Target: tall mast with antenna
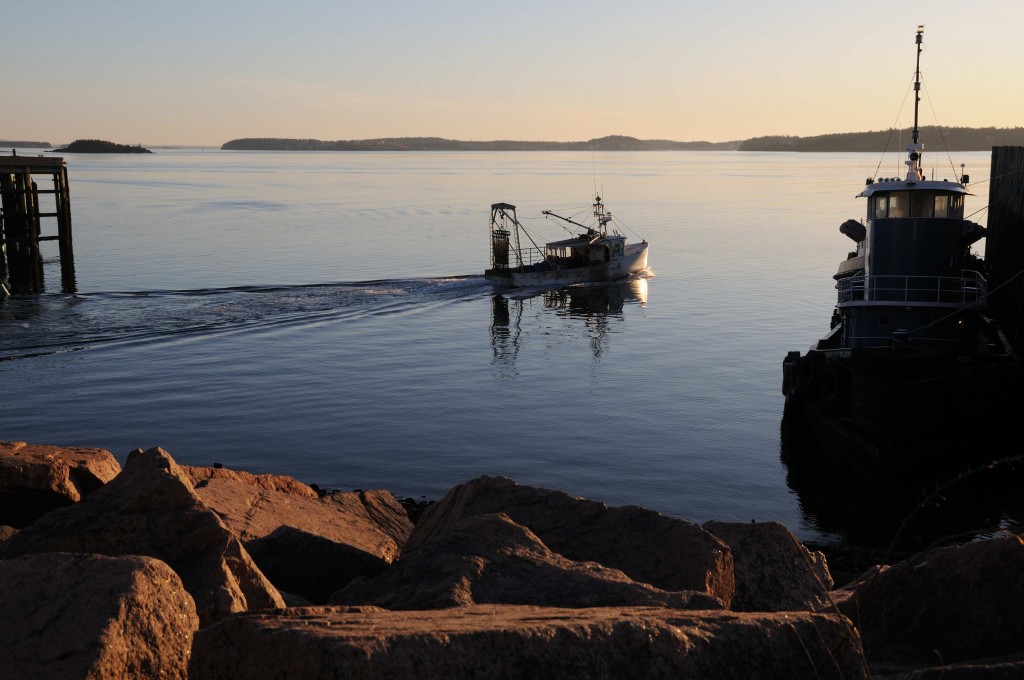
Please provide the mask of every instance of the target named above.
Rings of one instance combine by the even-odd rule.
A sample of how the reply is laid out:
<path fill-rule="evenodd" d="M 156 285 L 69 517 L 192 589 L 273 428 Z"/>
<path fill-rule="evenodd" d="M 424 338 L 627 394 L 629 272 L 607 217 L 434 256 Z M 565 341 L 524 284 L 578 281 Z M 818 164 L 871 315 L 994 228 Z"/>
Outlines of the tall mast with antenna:
<path fill-rule="evenodd" d="M 916 65 L 914 87 L 915 96 L 914 111 L 914 121 L 912 133 L 912 143 L 907 145 L 908 158 L 905 162 L 908 168 L 906 180 L 909 184 L 925 179 L 921 167 L 921 157 L 924 145 L 919 142 L 919 121 L 920 85 L 920 57 L 922 49 L 922 44 L 924 25 L 918 25 L 916 35 Z"/>
<path fill-rule="evenodd" d="M 914 89 L 915 93 L 914 121 L 913 132 L 913 144 L 918 143 L 919 139 L 918 113 L 920 98 L 920 57 L 922 49 L 922 45 L 924 25 L 919 25 L 917 29 L 916 36 L 917 54 Z"/>

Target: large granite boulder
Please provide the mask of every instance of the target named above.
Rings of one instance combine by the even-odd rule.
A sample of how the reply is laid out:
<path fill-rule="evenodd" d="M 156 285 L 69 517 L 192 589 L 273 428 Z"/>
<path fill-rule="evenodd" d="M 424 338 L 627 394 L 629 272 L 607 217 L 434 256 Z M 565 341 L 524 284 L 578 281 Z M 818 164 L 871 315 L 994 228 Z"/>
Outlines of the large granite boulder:
<path fill-rule="evenodd" d="M 745 678 L 808 678 L 849 680 L 869 677 L 857 634 L 842 616 L 801 612 L 756 614 L 719 611 L 685 612 L 661 608 L 601 608 L 565 609 L 524 606 L 479 605 L 438 611 L 387 611 L 371 607 L 287 609 L 273 614 L 241 614 L 196 633 L 189 669 L 189 680 L 304 678 L 360 678 L 366 680 L 424 680 L 460 678 L 486 678 L 496 680 L 624 679 L 699 678 L 706 680 Z"/>
<path fill-rule="evenodd" d="M 124 678 L 161 678 L 185 680 L 193 635 L 199 624 L 194 603 L 171 567 L 156 559 L 139 556 L 110 557 L 95 555 L 51 553 L 0 561 L 0 676 L 22 680 L 64 678 L 80 678 L 120 680 Z"/>
<path fill-rule="evenodd" d="M 23 528 L 48 512 L 73 504 L 111 480 L 120 472 L 121 466 L 109 451 L 97 448 L 63 447 L 33 444 L 17 441 L 0 441 L 0 524 Z"/>
<path fill-rule="evenodd" d="M 108 555 L 147 555 L 164 561 L 174 569 L 195 601 L 202 625 L 206 625 L 232 613 L 253 609 L 285 606 L 281 596 L 255 565 L 242 545 L 216 514 L 197 498 L 190 482 L 168 453 L 157 447 L 146 451 L 136 450 L 130 453 L 124 469 L 116 478 L 75 505 L 50 512 L 0 545 L 0 558 L 10 558 L 28 554 L 56 552 L 94 553 Z"/>
<path fill-rule="evenodd" d="M 197 490 L 214 483 L 215 488 L 219 483 L 230 482 L 263 491 L 281 492 L 315 500 L 319 496 L 312 487 L 289 476 L 264 473 L 257 474 L 226 468 L 219 464 L 210 467 L 179 465 Z M 216 497 L 217 491 L 211 490 L 211 497 Z"/>
<path fill-rule="evenodd" d="M 557 607 L 658 606 L 682 609 L 724 609 L 723 602 L 704 592 L 667 592 L 644 583 L 637 583 L 620 571 L 594 563 L 575 562 L 549 550 L 534 533 L 502 514 L 467 516 L 431 541 L 401 558 L 376 579 L 355 581 L 331 597 L 331 604 L 374 605 L 390 609 L 433 609 L 475 604 L 528 604 Z"/>
<path fill-rule="evenodd" d="M 632 579 L 668 591 L 704 591 L 729 605 L 734 591 L 733 559 L 727 545 L 694 523 L 672 518 L 637 506 L 609 507 L 602 503 L 571 496 L 563 492 L 521 485 L 505 477 L 483 476 L 452 489 L 442 500 L 428 508 L 409 537 L 403 555 L 411 553 L 455 527 L 463 518 L 474 515 L 504 513 L 516 523 L 529 528 L 549 549 L 577 562 L 594 562 L 620 570 Z"/>
<path fill-rule="evenodd" d="M 399 554 L 413 527 L 405 509 L 390 492 L 382 490 L 337 493 L 321 496 L 311 487 L 287 476 L 263 474 L 257 475 L 220 467 L 182 467 L 193 483 L 198 497 L 214 511 L 243 543 L 260 569 L 279 590 L 314 604 L 323 604 L 331 594 L 354 578 L 376 576 Z"/>
<path fill-rule="evenodd" d="M 184 467 L 185 471 L 194 482 L 197 496 L 218 514 L 227 526 L 244 542 L 268 536 L 282 526 L 288 526 L 337 543 L 347 545 L 390 562 L 398 556 L 413 527 L 404 509 L 391 493 L 383 490 L 337 493 L 321 497 L 310 487 L 286 476 L 270 475 L 257 475 L 221 468 Z"/>
<path fill-rule="evenodd" d="M 866 653 L 872 662 L 910 662 L 951 663 L 1024 652 L 1024 550 L 1024 541 L 1017 535 L 976 541 L 955 547 L 936 548 L 872 573 L 851 586 L 852 594 L 838 605 L 859 629 Z"/>
<path fill-rule="evenodd" d="M 735 592 L 730 607 L 735 611 L 763 611 L 814 610 L 827 604 L 834 584 L 824 555 L 818 551 L 809 551 L 783 524 L 776 522 L 736 523 L 713 521 L 702 524 L 703 528 L 726 543 L 732 552 L 735 577 Z"/>

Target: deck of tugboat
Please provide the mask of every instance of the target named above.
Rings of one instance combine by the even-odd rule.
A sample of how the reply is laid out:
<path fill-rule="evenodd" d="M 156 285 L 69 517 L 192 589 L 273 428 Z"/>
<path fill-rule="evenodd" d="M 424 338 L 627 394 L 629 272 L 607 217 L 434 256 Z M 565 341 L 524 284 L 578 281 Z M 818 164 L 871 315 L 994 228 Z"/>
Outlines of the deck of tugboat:
<path fill-rule="evenodd" d="M 867 287 L 867 278 L 863 273 L 840 279 L 836 285 L 838 293 L 838 305 L 842 307 L 854 304 L 859 306 L 905 304 L 911 304 L 922 307 L 947 307 L 951 308 L 984 307 L 987 297 L 987 281 L 980 272 L 964 269 L 961 276 L 884 275 L 871 277 L 873 286 Z"/>

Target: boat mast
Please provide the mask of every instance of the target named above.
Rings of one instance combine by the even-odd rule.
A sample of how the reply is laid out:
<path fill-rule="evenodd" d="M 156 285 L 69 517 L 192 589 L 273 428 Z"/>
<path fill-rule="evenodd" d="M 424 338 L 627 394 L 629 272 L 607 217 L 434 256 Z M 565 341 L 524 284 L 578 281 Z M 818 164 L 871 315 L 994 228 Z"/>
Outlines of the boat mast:
<path fill-rule="evenodd" d="M 914 85 L 915 97 L 913 137 L 913 143 L 918 143 L 919 136 L 918 114 L 920 99 L 920 58 L 922 50 L 922 45 L 924 26 L 920 24 L 917 29 L 916 35 L 917 55 L 916 62 L 915 81 Z"/>
<path fill-rule="evenodd" d="M 600 232 L 602 236 L 607 235 L 607 224 L 611 221 L 612 217 L 610 212 L 606 213 L 600 196 L 596 196 L 594 206 L 593 204 L 594 214 L 598 221 Z"/>
<path fill-rule="evenodd" d="M 906 180 L 910 184 L 924 179 L 920 162 L 924 144 L 919 143 L 919 114 L 920 92 L 920 59 L 922 48 L 924 25 L 918 25 L 916 35 L 916 63 L 914 89 L 915 96 L 914 111 L 914 120 L 912 134 L 912 143 L 907 145 L 908 159 L 905 163 L 908 168 Z"/>

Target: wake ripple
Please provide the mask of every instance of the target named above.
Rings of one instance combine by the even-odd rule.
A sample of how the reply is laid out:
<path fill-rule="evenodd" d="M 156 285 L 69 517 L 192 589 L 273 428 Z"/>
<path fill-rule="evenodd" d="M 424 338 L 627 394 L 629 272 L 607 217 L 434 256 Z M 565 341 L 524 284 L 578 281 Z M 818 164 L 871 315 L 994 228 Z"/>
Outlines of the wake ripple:
<path fill-rule="evenodd" d="M 270 328 L 304 326 L 370 315 L 407 313 L 427 307 L 491 294 L 493 287 L 480 276 L 371 281 L 289 286 L 257 286 L 225 288 L 18 296 L 0 301 L 0 361 L 19 359 L 133 343 L 142 344 Z"/>

